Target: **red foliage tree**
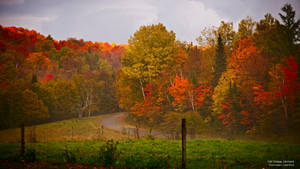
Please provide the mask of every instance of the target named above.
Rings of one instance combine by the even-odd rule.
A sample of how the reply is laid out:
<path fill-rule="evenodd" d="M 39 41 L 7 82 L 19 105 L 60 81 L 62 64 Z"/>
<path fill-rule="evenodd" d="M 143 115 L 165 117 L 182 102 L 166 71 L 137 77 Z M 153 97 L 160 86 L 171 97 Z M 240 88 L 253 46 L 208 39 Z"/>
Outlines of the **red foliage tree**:
<path fill-rule="evenodd" d="M 261 107 L 259 108 L 263 108 L 266 105 L 271 105 L 273 104 L 272 97 L 273 99 L 272 94 L 272 92 L 266 91 L 263 89 L 262 85 L 257 84 L 253 86 L 253 94 L 255 95 L 254 100 L 255 103 Z"/>
<path fill-rule="evenodd" d="M 204 85 L 200 85 L 200 86 L 195 88 L 196 94 L 196 98 L 195 105 L 199 107 L 203 105 L 205 97 L 213 95 L 212 94 L 212 90 L 210 86 Z"/>
<path fill-rule="evenodd" d="M 289 114 L 289 107 L 292 108 L 295 101 L 296 95 L 296 91 L 299 90 L 300 86 L 300 85 L 297 78 L 298 74 L 298 65 L 295 60 L 293 56 L 290 56 L 288 60 L 286 57 L 286 60 L 287 66 L 282 66 L 283 78 L 283 80 L 279 88 L 280 89 L 275 92 L 275 96 L 281 99 L 281 101 L 284 111 L 285 115 L 285 119 L 288 120 Z"/>
<path fill-rule="evenodd" d="M 223 126 L 227 128 L 228 129 L 230 129 L 232 125 L 232 123 L 234 119 L 231 118 L 231 111 L 230 113 L 232 106 L 229 101 L 228 99 L 223 105 L 222 103 L 222 106 L 224 111 L 220 116 L 219 114 L 218 119 L 221 119 L 222 121 Z"/>

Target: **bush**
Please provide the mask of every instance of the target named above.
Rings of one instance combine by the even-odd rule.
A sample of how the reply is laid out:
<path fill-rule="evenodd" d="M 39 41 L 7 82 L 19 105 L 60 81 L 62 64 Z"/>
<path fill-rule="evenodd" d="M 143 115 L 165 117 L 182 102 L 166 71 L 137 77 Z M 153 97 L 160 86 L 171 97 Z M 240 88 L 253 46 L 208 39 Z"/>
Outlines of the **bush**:
<path fill-rule="evenodd" d="M 65 162 L 70 163 L 76 163 L 76 158 L 74 153 L 66 148 L 64 152 L 63 153 L 63 158 Z"/>
<path fill-rule="evenodd" d="M 148 140 L 155 140 L 155 137 L 154 136 L 149 134 L 146 138 Z"/>
<path fill-rule="evenodd" d="M 168 156 L 162 155 L 158 155 L 151 157 L 151 158 L 147 165 L 146 164 L 147 168 L 151 169 L 154 168 L 152 169 L 159 168 L 170 168 L 169 160 L 169 156 L 167 155 Z"/>
<path fill-rule="evenodd" d="M 36 150 L 34 148 L 31 148 L 27 149 L 23 159 L 26 161 L 32 162 L 36 161 Z"/>
<path fill-rule="evenodd" d="M 168 155 L 157 155 L 153 154 L 148 156 L 146 156 L 143 154 L 129 154 L 122 156 L 122 160 L 120 161 L 121 165 L 120 163 L 121 168 L 146 168 L 150 169 L 163 168 L 170 168 L 171 166 L 169 160 L 170 156 Z"/>
<path fill-rule="evenodd" d="M 110 140 L 106 142 L 106 144 L 101 147 L 100 146 L 99 156 L 99 160 L 102 166 L 106 167 L 115 165 L 119 157 L 119 153 L 117 152 L 117 148 L 118 142 L 114 142 L 113 140 Z"/>

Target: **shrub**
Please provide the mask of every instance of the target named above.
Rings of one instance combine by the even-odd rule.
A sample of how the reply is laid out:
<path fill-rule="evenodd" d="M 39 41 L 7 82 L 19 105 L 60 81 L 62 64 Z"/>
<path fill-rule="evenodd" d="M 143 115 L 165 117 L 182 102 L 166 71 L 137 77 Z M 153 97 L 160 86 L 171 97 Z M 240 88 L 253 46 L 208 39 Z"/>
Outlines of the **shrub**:
<path fill-rule="evenodd" d="M 148 140 L 155 140 L 155 137 L 154 136 L 149 134 L 146 138 Z"/>
<path fill-rule="evenodd" d="M 31 148 L 27 149 L 27 150 L 24 156 L 24 160 L 27 161 L 32 162 L 36 161 L 36 150 L 34 148 Z"/>
<path fill-rule="evenodd" d="M 74 153 L 66 148 L 64 152 L 63 153 L 63 158 L 65 162 L 70 163 L 76 163 L 76 158 Z"/>
<path fill-rule="evenodd" d="M 159 168 L 170 168 L 169 160 L 169 156 L 167 155 L 168 156 L 164 155 L 155 155 L 157 156 L 153 156 L 150 160 L 146 166 L 148 166 L 146 167 L 150 169 L 154 168 L 152 169 Z"/>
<path fill-rule="evenodd" d="M 114 142 L 113 140 L 110 140 L 106 142 L 106 144 L 100 147 L 99 156 L 99 160 L 102 166 L 106 167 L 115 165 L 119 157 L 119 153 L 117 152 L 117 148 L 118 142 Z"/>

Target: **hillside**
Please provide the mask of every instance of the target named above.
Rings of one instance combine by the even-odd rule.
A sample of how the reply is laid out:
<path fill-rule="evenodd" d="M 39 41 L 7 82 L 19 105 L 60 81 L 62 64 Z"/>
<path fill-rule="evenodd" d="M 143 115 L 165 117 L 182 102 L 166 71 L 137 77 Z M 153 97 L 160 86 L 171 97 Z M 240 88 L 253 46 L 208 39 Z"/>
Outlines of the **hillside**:
<path fill-rule="evenodd" d="M 61 121 L 53 122 L 35 126 L 36 132 L 36 136 L 37 142 L 61 141 L 79 141 L 100 140 L 110 140 L 108 139 L 120 140 L 129 138 L 128 136 L 116 131 L 106 128 L 103 129 L 103 134 L 101 134 L 101 125 L 100 120 L 105 117 L 110 115 L 97 115 L 99 116 L 94 116 L 86 118 L 80 120 L 76 119 L 65 120 Z M 13 143 L 20 142 L 20 128 L 16 128 L 14 129 L 0 130 L 0 142 L 6 142 Z M 29 126 L 25 128 L 25 137 L 26 141 L 30 142 L 32 131 L 32 127 Z M 73 139 L 72 136 L 72 127 L 73 129 Z"/>
<path fill-rule="evenodd" d="M 118 45 L 114 43 L 85 41 L 81 39 L 70 38 L 66 40 L 55 40 L 50 35 L 46 36 L 41 34 L 34 30 L 30 30 L 20 27 L 7 27 L 0 25 L 0 97 L 1 101 L 0 108 L 0 129 L 19 127 L 25 120 L 27 124 L 35 124 L 43 122 L 62 120 L 78 117 L 83 117 L 111 112 L 115 112 L 119 111 L 119 105 L 117 97 L 117 75 L 121 67 L 121 56 L 124 50 L 129 45 L 125 44 Z M 39 111 L 30 117 L 38 117 L 37 120 L 32 119 L 25 119 L 22 113 L 25 104 L 32 108 L 32 102 L 39 102 Z"/>

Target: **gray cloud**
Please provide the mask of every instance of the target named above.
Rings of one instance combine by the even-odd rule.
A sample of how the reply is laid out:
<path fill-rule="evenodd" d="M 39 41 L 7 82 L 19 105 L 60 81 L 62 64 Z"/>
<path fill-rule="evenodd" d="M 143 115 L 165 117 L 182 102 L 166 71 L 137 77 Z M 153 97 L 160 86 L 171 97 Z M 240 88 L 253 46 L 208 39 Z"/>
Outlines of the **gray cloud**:
<path fill-rule="evenodd" d="M 236 22 L 247 16 L 250 16 L 256 20 L 261 18 L 268 12 L 275 16 L 273 17 L 278 17 L 278 13 L 284 5 L 284 4 L 289 3 L 293 5 L 294 9 L 300 9 L 300 1 L 298 0 L 225 0 L 221 1 L 217 0 L 191 0 L 193 1 L 197 1 L 202 2 L 208 7 L 216 10 L 219 15 L 227 17 Z M 300 11 L 296 12 L 298 19 L 300 16 Z"/>
<path fill-rule="evenodd" d="M 170 29 L 175 31 L 177 35 L 177 38 L 181 40 L 192 41 L 199 35 L 200 30 L 204 28 L 205 26 L 216 25 L 218 24 L 220 20 L 228 20 L 225 18 L 220 17 L 213 9 L 206 8 L 204 4 L 201 2 L 185 0 L 166 0 L 159 3 L 160 4 L 155 4 L 159 10 L 158 17 L 158 21 L 163 23 Z"/>
<path fill-rule="evenodd" d="M 14 15 L 9 15 L 7 16 L 3 15 L 5 16 L 0 16 L 0 23 L 2 23 L 2 22 L 8 25 L 12 25 L 22 27 L 24 27 L 36 30 L 42 30 L 42 24 L 45 23 L 52 21 L 50 20 L 55 20 L 55 16 L 51 17 L 40 17 L 29 15 L 20 15 L 22 16 Z"/>
<path fill-rule="evenodd" d="M 23 4 L 24 2 L 24 0 L 0 0 L 0 5 L 12 5 Z"/>
<path fill-rule="evenodd" d="M 284 3 L 291 3 L 295 9 L 300 9 L 299 1 L 295 0 L 288 0 L 284 1 L 278 0 L 253 0 L 249 1 L 235 0 L 220 1 L 204 0 L 162 0 L 158 1 L 152 0 L 89 0 L 85 1 L 77 0 L 70 1 L 66 0 L 0 0 L 0 24 L 8 26 L 14 25 L 36 30 L 46 35 L 50 34 L 56 39 L 66 39 L 69 37 L 83 38 L 84 40 L 99 41 L 104 41 L 122 43 L 127 43 L 128 38 L 142 25 L 146 25 L 161 22 L 166 26 L 168 30 L 174 30 L 178 39 L 181 40 L 194 41 L 204 27 L 213 25 L 218 26 L 221 20 L 230 21 L 237 23 L 243 18 L 250 16 L 256 20 L 262 18 L 264 14 L 268 12 L 277 17 L 280 10 Z M 300 14 L 297 10 L 297 17 L 299 18 Z"/>

